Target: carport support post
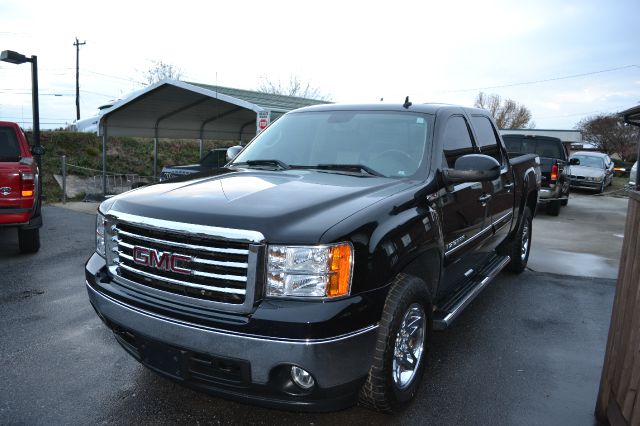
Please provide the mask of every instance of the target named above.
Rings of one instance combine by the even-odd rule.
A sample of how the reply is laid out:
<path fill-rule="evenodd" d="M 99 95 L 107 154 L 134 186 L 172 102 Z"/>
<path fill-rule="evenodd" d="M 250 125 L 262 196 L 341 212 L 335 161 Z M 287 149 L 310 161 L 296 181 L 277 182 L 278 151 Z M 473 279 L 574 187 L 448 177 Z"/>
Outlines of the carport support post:
<path fill-rule="evenodd" d="M 62 197 L 62 203 L 66 205 L 66 181 L 67 177 L 66 170 L 66 155 L 62 155 L 62 188 L 63 192 Z"/>
<path fill-rule="evenodd" d="M 158 148 L 157 141 L 158 143 L 157 132 L 157 128 L 156 130 L 156 136 L 154 139 L 154 157 L 153 170 L 153 174 L 154 180 L 157 180 L 157 160 Z"/>
<path fill-rule="evenodd" d="M 201 139 L 199 139 L 199 158 L 202 159 L 203 157 L 203 140 Z"/>

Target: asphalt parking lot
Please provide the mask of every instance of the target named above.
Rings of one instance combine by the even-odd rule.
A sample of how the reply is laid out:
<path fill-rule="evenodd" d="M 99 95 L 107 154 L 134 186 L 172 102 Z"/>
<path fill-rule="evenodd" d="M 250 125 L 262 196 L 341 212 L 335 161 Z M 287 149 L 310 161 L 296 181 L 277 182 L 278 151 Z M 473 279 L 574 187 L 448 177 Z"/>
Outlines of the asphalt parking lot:
<path fill-rule="evenodd" d="M 416 400 L 407 410 L 389 417 L 356 407 L 330 414 L 304 414 L 265 409 L 223 400 L 185 389 L 152 373 L 130 358 L 118 345 L 93 312 L 84 290 L 83 263 L 93 250 L 94 215 L 56 207 L 46 207 L 41 251 L 34 255 L 18 256 L 16 230 L 0 228 L 0 424 L 152 424 L 335 424 L 584 425 L 595 424 L 593 414 L 609 323 L 626 210 L 626 200 L 576 194 L 556 218 L 540 213 L 535 219 L 531 269 L 518 276 L 503 274 L 482 293 L 449 330 L 434 335 L 430 347 L 426 375 Z M 571 262 L 570 275 L 562 275 L 562 257 Z"/>

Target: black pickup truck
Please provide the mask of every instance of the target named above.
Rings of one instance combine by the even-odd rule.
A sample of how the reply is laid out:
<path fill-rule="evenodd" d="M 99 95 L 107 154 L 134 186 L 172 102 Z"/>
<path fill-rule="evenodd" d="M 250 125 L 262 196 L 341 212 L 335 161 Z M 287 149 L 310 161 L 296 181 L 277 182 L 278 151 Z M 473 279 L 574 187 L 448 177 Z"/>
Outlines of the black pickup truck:
<path fill-rule="evenodd" d="M 130 191 L 102 202 L 97 216 L 96 251 L 86 263 L 86 286 L 91 304 L 125 350 L 150 369 L 185 385 L 242 401 L 297 410 L 334 410 L 356 403 L 385 412 L 395 411 L 414 397 L 424 370 L 432 330 L 445 329 L 504 267 L 517 273 L 526 267 L 531 245 L 532 217 L 537 206 L 540 183 L 538 158 L 531 154 L 509 159 L 501 137 L 487 111 L 446 105 L 412 105 L 407 102 L 403 105 L 330 105 L 305 108 L 288 113 L 253 140 L 226 167 L 210 174 L 197 174 Z"/>
<path fill-rule="evenodd" d="M 226 156 L 227 150 L 226 148 L 211 149 L 197 164 L 181 165 L 169 165 L 162 168 L 160 175 L 160 181 L 168 180 L 178 176 L 182 176 L 205 171 L 216 170 L 224 166 L 228 161 Z"/>
<path fill-rule="evenodd" d="M 545 205 L 547 214 L 554 216 L 559 215 L 561 207 L 568 204 L 570 189 L 570 166 L 568 160 L 568 153 L 560 138 L 523 134 L 502 135 L 509 155 L 536 154 L 540 157 L 541 181 L 541 187 L 539 197 L 539 203 Z"/>

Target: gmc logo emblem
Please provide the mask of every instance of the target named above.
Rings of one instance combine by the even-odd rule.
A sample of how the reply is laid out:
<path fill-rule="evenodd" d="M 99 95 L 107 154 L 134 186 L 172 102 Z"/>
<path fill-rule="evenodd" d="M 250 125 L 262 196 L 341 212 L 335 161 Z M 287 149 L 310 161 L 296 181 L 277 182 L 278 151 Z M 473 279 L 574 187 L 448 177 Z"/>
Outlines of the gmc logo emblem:
<path fill-rule="evenodd" d="M 178 262 L 187 262 L 191 261 L 191 257 L 176 254 L 169 252 L 162 252 L 154 249 L 136 246 L 134 246 L 133 253 L 133 259 L 134 263 L 145 266 L 161 270 L 187 275 L 191 275 L 192 270 L 178 266 Z"/>

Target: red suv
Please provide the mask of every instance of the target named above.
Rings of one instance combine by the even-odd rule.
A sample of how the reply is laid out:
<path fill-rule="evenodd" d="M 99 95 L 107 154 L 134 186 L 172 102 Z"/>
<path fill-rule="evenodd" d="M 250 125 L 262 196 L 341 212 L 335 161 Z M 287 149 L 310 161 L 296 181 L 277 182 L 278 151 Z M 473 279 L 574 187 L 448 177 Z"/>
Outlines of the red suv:
<path fill-rule="evenodd" d="M 31 253 L 38 251 L 40 246 L 39 229 L 42 225 L 42 219 L 40 209 L 40 200 L 38 192 L 38 183 L 39 175 L 37 166 L 31 153 L 24 133 L 16 123 L 0 121 L 0 226 L 15 226 L 18 230 L 20 252 Z"/>

